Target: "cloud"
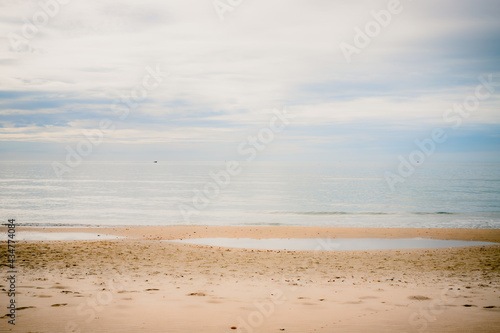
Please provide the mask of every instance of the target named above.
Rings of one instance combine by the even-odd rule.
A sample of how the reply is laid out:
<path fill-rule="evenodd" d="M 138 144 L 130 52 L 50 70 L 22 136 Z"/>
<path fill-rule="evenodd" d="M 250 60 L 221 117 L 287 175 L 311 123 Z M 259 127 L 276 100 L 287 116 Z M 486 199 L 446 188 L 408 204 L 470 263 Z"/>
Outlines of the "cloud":
<path fill-rule="evenodd" d="M 271 109 L 286 106 L 297 115 L 295 126 L 301 130 L 282 137 L 283 145 L 296 145 L 296 151 L 324 151 L 324 144 L 341 145 L 359 136 L 358 123 L 390 129 L 393 138 L 403 138 L 415 128 L 423 130 L 443 125 L 442 113 L 454 103 L 459 103 L 474 90 L 479 75 L 492 73 L 499 82 L 500 8 L 497 1 L 482 1 L 478 4 L 467 1 L 401 1 L 403 10 L 348 64 L 339 48 L 341 42 L 353 43 L 356 27 L 362 28 L 373 18 L 371 12 L 387 9 L 387 1 L 245 1 L 220 20 L 210 1 L 104 1 L 68 2 L 29 40 L 29 52 L 15 52 L 10 46 L 9 33 L 23 35 L 23 16 L 31 20 L 42 9 L 37 2 L 12 2 L 2 4 L 0 66 L 3 78 L 0 82 L 0 141 L 71 142 L 81 137 L 83 130 L 97 128 L 100 119 L 110 118 L 118 128 L 105 138 L 111 143 L 175 143 L 234 142 L 249 135 L 269 120 Z M 159 87 L 148 92 L 148 97 L 124 119 L 120 119 L 111 106 L 142 83 L 147 66 L 154 67 L 158 65 L 165 76 Z M 496 91 L 466 123 L 481 126 L 493 126 L 500 122 L 498 115 L 500 85 Z M 390 140 L 377 141 L 378 130 L 371 133 L 382 150 L 391 146 Z"/>

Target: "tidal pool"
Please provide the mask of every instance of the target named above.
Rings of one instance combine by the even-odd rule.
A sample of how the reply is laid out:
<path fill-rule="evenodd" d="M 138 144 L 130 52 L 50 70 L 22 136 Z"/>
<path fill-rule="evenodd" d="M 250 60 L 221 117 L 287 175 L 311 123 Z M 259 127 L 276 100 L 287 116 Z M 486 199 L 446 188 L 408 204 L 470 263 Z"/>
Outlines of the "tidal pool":
<path fill-rule="evenodd" d="M 193 244 L 222 247 L 238 248 L 272 250 L 315 250 L 326 251 L 331 250 L 335 251 L 346 250 L 372 250 L 395 249 L 437 248 L 456 247 L 486 245 L 494 245 L 498 243 L 474 241 L 440 240 L 419 238 L 401 239 L 377 239 L 373 238 L 351 239 L 318 239 L 320 238 L 306 239 L 293 238 L 285 239 L 262 239 L 240 238 L 196 238 L 194 239 L 170 240 L 166 242 Z"/>
<path fill-rule="evenodd" d="M 15 233 L 14 241 L 25 241 L 62 240 L 101 240 L 118 239 L 124 237 L 102 234 L 89 233 L 69 232 L 56 232 L 52 233 L 38 232 L 27 232 L 29 231 L 21 232 L 23 231 Z M 7 233 L 0 235 L 0 241 L 7 241 Z"/>

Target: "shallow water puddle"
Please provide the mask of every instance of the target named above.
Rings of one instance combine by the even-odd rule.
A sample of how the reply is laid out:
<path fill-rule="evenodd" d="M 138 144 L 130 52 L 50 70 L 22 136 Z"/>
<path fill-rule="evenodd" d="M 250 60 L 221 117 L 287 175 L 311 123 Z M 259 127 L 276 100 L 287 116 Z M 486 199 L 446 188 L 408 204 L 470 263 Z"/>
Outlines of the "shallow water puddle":
<path fill-rule="evenodd" d="M 167 241 L 169 242 L 204 245 L 222 247 L 271 250 L 319 250 L 323 251 L 334 250 L 371 250 L 394 249 L 436 248 L 487 245 L 494 245 L 498 243 L 472 241 L 446 240 L 425 239 L 421 238 L 401 239 L 377 239 L 373 238 L 353 239 L 321 239 L 317 238 L 309 239 L 262 239 L 240 238 L 197 238 L 193 239 L 173 240 Z"/>
<path fill-rule="evenodd" d="M 24 241 L 61 240 L 101 240 L 118 239 L 124 237 L 102 234 L 89 233 L 69 232 L 56 232 L 52 233 L 38 232 L 27 232 L 16 232 L 14 240 L 19 241 L 24 240 Z M 7 234 L 2 234 L 4 235 L 0 235 L 0 241 L 7 241 Z"/>

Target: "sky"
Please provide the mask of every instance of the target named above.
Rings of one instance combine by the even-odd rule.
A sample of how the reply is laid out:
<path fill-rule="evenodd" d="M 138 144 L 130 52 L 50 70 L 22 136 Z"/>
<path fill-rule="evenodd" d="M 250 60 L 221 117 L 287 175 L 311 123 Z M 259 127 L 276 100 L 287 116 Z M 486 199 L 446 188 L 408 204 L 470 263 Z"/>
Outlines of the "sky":
<path fill-rule="evenodd" d="M 87 160 L 154 160 L 177 161 L 247 159 L 240 151 L 255 141 L 259 146 L 258 159 L 285 161 L 339 161 L 353 159 L 383 159 L 396 161 L 397 156 L 407 156 L 418 148 L 416 140 L 432 140 L 432 132 L 441 128 L 446 136 L 445 142 L 434 142 L 435 150 L 430 158 L 437 160 L 500 161 L 500 1 L 428 0 L 410 1 L 257 0 L 109 1 L 48 0 L 32 1 L 11 0 L 0 2 L 0 160 L 64 160 L 71 151 L 80 153 Z M 277 112 L 289 116 L 278 132 L 270 125 Z"/>

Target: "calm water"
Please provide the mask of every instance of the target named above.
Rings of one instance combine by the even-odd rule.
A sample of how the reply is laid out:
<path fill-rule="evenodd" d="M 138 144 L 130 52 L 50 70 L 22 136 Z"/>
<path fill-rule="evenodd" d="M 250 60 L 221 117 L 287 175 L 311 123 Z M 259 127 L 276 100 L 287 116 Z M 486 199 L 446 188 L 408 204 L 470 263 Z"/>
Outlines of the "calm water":
<path fill-rule="evenodd" d="M 431 227 L 500 228 L 500 163 L 425 163 L 392 193 L 384 178 L 384 171 L 394 171 L 395 166 L 331 163 L 311 163 L 293 164 L 254 162 L 242 166 L 241 174 L 232 176 L 228 185 L 216 187 L 209 173 L 227 169 L 224 163 L 178 163 L 161 162 L 157 163 L 84 163 L 62 179 L 57 178 L 50 163 L 0 162 L 0 215 L 2 219 L 16 218 L 17 222 L 26 225 L 169 225 L 190 224 L 213 225 L 287 225 L 375 227 Z M 206 187 L 210 192 L 211 200 L 195 200 L 199 209 L 193 208 L 193 197 Z"/>
<path fill-rule="evenodd" d="M 470 246 L 479 246 L 494 245 L 497 243 L 473 241 L 445 240 L 439 240 L 418 238 L 402 239 L 377 239 L 373 238 L 359 239 L 262 239 L 240 238 L 199 238 L 195 239 L 172 240 L 168 242 L 215 246 L 252 249 L 277 250 L 308 250 L 331 251 L 354 250 L 372 250 L 395 249 L 437 248 Z"/>
<path fill-rule="evenodd" d="M 119 239 L 124 237 L 117 236 L 111 235 L 90 233 L 70 232 L 61 233 L 53 232 L 55 233 L 35 232 L 16 232 L 14 239 L 16 241 L 29 241 L 62 240 L 102 240 Z M 0 234 L 0 241 L 5 241 L 13 238 L 8 238 L 7 233 L 2 233 L 4 234 Z"/>

